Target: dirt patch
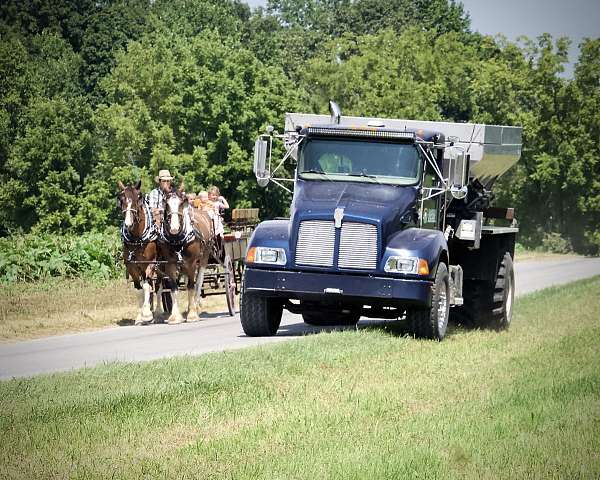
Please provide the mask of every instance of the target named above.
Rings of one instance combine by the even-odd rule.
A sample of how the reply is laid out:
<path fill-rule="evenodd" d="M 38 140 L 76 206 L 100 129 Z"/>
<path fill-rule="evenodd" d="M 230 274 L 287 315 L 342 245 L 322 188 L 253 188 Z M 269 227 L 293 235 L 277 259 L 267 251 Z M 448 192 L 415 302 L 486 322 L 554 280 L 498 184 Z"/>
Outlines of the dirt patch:
<path fill-rule="evenodd" d="M 100 284 L 83 280 L 51 280 L 44 283 L 0 285 L 0 342 L 7 342 L 114 327 L 130 326 L 134 324 L 134 320 L 138 312 L 139 294 L 132 285 L 124 280 L 116 280 Z M 204 298 L 201 315 L 223 313 L 227 311 L 225 295 L 216 295 Z M 187 295 L 182 295 L 183 307 L 187 306 Z"/>

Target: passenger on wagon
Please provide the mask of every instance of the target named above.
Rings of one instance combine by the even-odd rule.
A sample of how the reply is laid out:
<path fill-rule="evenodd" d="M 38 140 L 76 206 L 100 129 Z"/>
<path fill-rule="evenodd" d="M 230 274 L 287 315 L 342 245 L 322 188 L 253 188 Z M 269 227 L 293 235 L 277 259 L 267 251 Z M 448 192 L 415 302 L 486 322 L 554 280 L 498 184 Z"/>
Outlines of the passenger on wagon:
<path fill-rule="evenodd" d="M 219 188 L 216 186 L 211 186 L 208 191 L 208 196 L 210 201 L 212 201 L 218 214 L 223 215 L 225 209 L 229 209 L 229 205 L 225 198 L 222 196 L 220 194 Z"/>
<path fill-rule="evenodd" d="M 209 200 L 213 203 L 215 214 L 214 218 L 215 230 L 215 234 L 217 239 L 219 250 L 223 244 L 224 228 L 222 219 L 222 215 L 225 209 L 229 209 L 229 205 L 225 198 L 222 196 L 220 194 L 219 188 L 215 186 L 211 186 L 208 191 L 208 196 Z"/>
<path fill-rule="evenodd" d="M 208 196 L 208 192 L 204 191 L 201 191 L 196 198 L 192 202 L 193 207 L 209 213 L 212 219 L 214 215 L 214 204 L 209 200 Z"/>

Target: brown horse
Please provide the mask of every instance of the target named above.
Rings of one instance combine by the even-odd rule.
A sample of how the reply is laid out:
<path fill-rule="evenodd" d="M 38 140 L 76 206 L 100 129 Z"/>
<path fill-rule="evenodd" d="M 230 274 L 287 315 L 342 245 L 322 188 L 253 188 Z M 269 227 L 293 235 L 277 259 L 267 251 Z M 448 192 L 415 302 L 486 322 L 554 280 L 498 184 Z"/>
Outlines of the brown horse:
<path fill-rule="evenodd" d="M 151 296 L 152 290 L 152 279 L 157 258 L 157 233 L 152 221 L 149 209 L 145 204 L 141 190 L 141 181 L 125 187 L 120 180 L 117 185 L 120 189 L 118 196 L 118 202 L 123 214 L 123 222 L 121 230 L 123 245 L 123 256 L 128 276 L 132 279 L 136 288 L 142 290 L 140 310 L 135 321 L 136 326 L 146 324 L 153 320 Z"/>
<path fill-rule="evenodd" d="M 172 297 L 172 312 L 168 320 L 168 324 L 176 324 L 186 321 L 181 314 L 177 301 L 177 284 L 180 271 L 187 276 L 188 306 L 187 321 L 193 322 L 199 320 L 198 314 L 200 299 L 199 293 L 202 287 L 204 272 L 209 262 L 209 258 L 215 247 L 214 240 L 214 229 L 212 221 L 207 213 L 189 206 L 186 196 L 183 192 L 183 182 L 178 189 L 166 195 L 165 216 L 159 244 L 159 251 L 160 257 L 167 260 L 165 273 L 169 279 Z"/>

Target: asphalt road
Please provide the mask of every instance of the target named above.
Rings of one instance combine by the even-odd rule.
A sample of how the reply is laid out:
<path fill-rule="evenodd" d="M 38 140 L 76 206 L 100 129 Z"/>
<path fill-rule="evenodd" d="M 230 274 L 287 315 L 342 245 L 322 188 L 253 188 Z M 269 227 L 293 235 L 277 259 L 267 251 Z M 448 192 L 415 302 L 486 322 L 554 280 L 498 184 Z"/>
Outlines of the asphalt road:
<path fill-rule="evenodd" d="M 143 361 L 181 355 L 196 355 L 207 352 L 227 350 L 285 340 L 320 331 L 322 329 L 305 325 L 300 316 L 284 312 L 281 328 L 276 336 L 264 338 L 252 338 L 244 336 L 239 320 L 239 314 L 234 317 L 214 315 L 205 315 L 200 322 L 172 326 L 163 324 L 141 327 L 131 326 L 114 328 L 92 332 L 50 337 L 36 340 L 0 345 L 0 379 L 29 376 L 38 374 L 63 371 L 115 361 Z M 516 294 L 521 295 L 540 289 L 600 274 L 600 259 L 571 257 L 554 260 L 541 260 L 520 262 L 516 264 Z M 367 323 L 362 319 L 360 324 Z"/>

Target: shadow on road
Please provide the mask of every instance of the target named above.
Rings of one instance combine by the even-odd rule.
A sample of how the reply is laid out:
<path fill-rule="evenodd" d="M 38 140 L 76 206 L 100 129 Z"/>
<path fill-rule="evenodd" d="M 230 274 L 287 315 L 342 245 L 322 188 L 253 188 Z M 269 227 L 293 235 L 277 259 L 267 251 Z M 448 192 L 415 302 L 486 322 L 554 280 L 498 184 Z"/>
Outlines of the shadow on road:
<path fill-rule="evenodd" d="M 131 318 L 124 318 L 119 320 L 115 323 L 119 326 L 131 326 L 135 324 L 135 320 Z"/>
<path fill-rule="evenodd" d="M 199 315 L 200 321 L 210 319 L 220 318 L 225 317 L 229 317 L 229 314 L 226 310 L 222 312 L 204 312 Z M 116 321 L 115 324 L 121 327 L 131 326 L 135 325 L 135 320 L 131 318 L 123 318 Z M 153 325 L 165 324 L 169 315 L 163 314 L 158 318 L 156 318 L 151 322 L 143 326 L 149 327 Z M 198 323 L 196 322 L 189 322 L 192 323 Z M 187 315 L 187 311 L 185 314 Z"/>
<path fill-rule="evenodd" d="M 308 325 L 300 321 L 296 323 L 283 325 L 278 330 L 277 336 L 288 337 L 296 337 L 340 331 L 362 330 L 371 331 L 379 331 L 394 337 L 412 336 L 407 324 L 404 320 L 390 320 L 370 319 L 362 318 L 356 326 L 331 326 L 321 327 Z M 464 325 L 458 325 L 451 322 L 448 326 L 447 336 L 456 334 L 468 330 Z"/>
<path fill-rule="evenodd" d="M 291 337 L 294 336 L 303 336 L 321 333 L 326 333 L 340 331 L 345 331 L 374 329 L 384 331 L 392 335 L 400 336 L 406 333 L 402 327 L 403 321 L 393 320 L 381 320 L 363 319 L 355 326 L 323 326 L 323 327 L 308 325 L 301 321 L 291 324 L 286 324 L 281 326 L 278 331 L 277 336 Z"/>

